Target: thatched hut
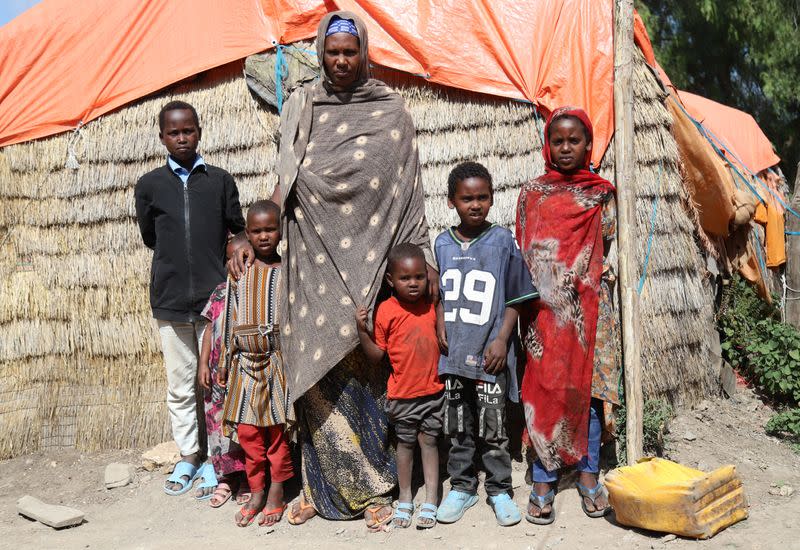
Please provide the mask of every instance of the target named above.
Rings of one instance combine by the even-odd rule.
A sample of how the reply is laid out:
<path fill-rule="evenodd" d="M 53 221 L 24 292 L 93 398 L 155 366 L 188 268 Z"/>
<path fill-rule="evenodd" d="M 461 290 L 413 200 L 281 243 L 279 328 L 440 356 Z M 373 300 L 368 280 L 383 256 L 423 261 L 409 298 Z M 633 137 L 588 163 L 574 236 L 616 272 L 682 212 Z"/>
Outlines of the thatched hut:
<path fill-rule="evenodd" d="M 181 98 L 197 106 L 205 130 L 200 148 L 209 162 L 224 167 L 235 176 L 244 206 L 269 195 L 274 184 L 276 113 L 255 101 L 241 75 L 241 62 L 206 73 L 88 123 L 78 131 L 0 149 L 0 244 L 0 332 L 0 459 L 47 447 L 112 448 L 149 445 L 169 438 L 163 365 L 147 299 L 150 252 L 141 243 L 134 217 L 133 186 L 140 175 L 164 162 L 164 152 L 157 136 L 157 111 L 168 99 Z M 637 62 L 635 115 L 638 188 L 636 239 L 640 266 L 647 264 L 641 304 L 645 393 L 678 402 L 691 402 L 714 391 L 716 376 L 709 367 L 709 342 L 713 327 L 712 297 L 706 285 L 703 255 L 696 243 L 695 223 L 678 170 L 679 161 L 662 89 L 641 58 Z M 417 126 L 429 220 L 434 235 L 456 219 L 446 206 L 446 176 L 455 163 L 468 159 L 484 162 L 496 177 L 494 220 L 511 227 L 520 183 L 542 173 L 541 140 L 542 122 L 531 105 L 433 85 L 419 78 L 387 70 L 379 75 L 404 95 Z M 601 172 L 613 181 L 613 150 L 608 148 Z M 79 166 L 66 169 L 65 159 L 75 157 Z"/>

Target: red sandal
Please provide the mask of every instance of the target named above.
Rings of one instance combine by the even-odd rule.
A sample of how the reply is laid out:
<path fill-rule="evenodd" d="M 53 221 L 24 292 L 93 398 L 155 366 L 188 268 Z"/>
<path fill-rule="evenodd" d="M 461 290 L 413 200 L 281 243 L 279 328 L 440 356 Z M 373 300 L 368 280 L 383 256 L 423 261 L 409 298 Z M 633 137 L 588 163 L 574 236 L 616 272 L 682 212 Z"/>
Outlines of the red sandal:
<path fill-rule="evenodd" d="M 280 522 L 282 518 L 283 514 L 287 507 L 287 504 L 283 504 L 283 505 L 268 511 L 266 510 L 262 510 L 260 518 L 258 522 L 258 526 L 272 526 Z M 276 514 L 279 516 L 274 521 L 268 522 L 267 517 Z"/>
<path fill-rule="evenodd" d="M 243 506 L 237 513 L 235 519 L 236 525 L 240 527 L 246 527 L 250 525 L 258 514 L 262 511 L 261 510 L 255 509 L 250 509 Z"/>

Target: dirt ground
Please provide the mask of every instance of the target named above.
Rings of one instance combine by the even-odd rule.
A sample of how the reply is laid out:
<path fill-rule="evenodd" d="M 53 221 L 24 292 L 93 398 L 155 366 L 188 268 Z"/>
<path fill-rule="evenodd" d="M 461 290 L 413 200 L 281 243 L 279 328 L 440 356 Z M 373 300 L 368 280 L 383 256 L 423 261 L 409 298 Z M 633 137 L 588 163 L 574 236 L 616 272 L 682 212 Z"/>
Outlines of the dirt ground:
<path fill-rule="evenodd" d="M 415 547 L 510 549 L 632 548 L 677 550 L 683 548 L 767 549 L 800 550 L 800 456 L 774 438 L 764 435 L 763 427 L 772 412 L 745 389 L 731 399 L 707 401 L 692 410 L 682 410 L 669 426 L 667 457 L 705 471 L 727 463 L 735 464 L 744 482 L 750 506 L 750 518 L 705 541 L 667 537 L 663 534 L 635 530 L 616 525 L 613 518 L 591 520 L 582 514 L 576 492 L 567 479 L 557 497 L 557 521 L 551 526 L 535 526 L 524 521 L 508 529 L 497 526 L 483 493 L 478 505 L 468 511 L 462 521 L 453 525 L 440 525 L 429 531 L 398 530 L 377 534 L 367 534 L 362 521 L 332 522 L 316 518 L 303 526 L 290 526 L 285 519 L 275 528 L 238 528 L 232 523 L 236 507 L 231 501 L 217 511 L 189 496 L 168 497 L 161 490 L 165 475 L 137 470 L 135 481 L 127 487 L 105 490 L 103 483 L 104 467 L 111 462 L 140 463 L 141 450 L 82 453 L 75 451 L 38 453 L 0 463 L 0 547 L 50 549 L 115 549 L 230 548 L 245 549 L 269 546 L 295 548 L 392 548 Z M 17 515 L 16 500 L 27 493 L 48 502 L 76 507 L 84 511 L 87 519 L 79 526 L 59 531 Z M 515 501 L 523 508 L 530 488 L 525 483 L 525 465 L 514 462 Z M 798 491 L 789 497 L 770 494 L 770 489 L 787 483 Z"/>

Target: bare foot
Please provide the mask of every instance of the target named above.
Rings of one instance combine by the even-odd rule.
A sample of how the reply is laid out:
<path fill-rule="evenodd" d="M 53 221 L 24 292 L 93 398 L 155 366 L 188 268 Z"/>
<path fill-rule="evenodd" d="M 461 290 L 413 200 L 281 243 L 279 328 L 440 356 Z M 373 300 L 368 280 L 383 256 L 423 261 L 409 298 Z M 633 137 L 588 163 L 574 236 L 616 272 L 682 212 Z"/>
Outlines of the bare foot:
<path fill-rule="evenodd" d="M 583 499 L 589 512 L 592 512 L 604 510 L 610 506 L 604 493 L 600 492 L 593 501 L 591 498 L 584 496 Z M 588 489 L 594 489 L 598 484 L 598 475 L 593 473 L 585 472 L 581 472 L 579 476 L 579 483 Z"/>
<path fill-rule="evenodd" d="M 529 502 L 528 507 L 528 514 L 533 517 L 545 517 L 550 515 L 552 511 L 552 508 L 550 504 L 546 504 L 543 508 L 539 508 L 536 504 Z M 535 482 L 533 489 L 536 495 L 542 497 L 546 495 L 551 489 L 551 484 L 546 482 Z"/>

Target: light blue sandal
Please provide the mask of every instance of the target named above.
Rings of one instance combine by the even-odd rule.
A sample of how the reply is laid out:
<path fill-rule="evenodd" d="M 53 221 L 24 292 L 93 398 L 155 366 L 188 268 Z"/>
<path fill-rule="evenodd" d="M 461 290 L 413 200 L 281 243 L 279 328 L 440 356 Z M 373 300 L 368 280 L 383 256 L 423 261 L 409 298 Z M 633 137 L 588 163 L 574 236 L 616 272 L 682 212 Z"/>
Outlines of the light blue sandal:
<path fill-rule="evenodd" d="M 554 521 L 556 516 L 555 499 L 555 493 L 552 489 L 542 496 L 537 495 L 532 488 L 529 500 L 530 503 L 539 508 L 540 512 L 544 509 L 545 506 L 550 505 L 551 509 L 550 513 L 546 515 L 534 516 L 526 512 L 526 520 L 533 524 L 542 525 L 552 524 Z"/>
<path fill-rule="evenodd" d="M 437 512 L 438 508 L 433 504 L 429 503 L 425 503 L 421 505 L 416 524 L 416 528 L 420 530 L 433 528 L 437 522 Z M 421 523 L 419 519 L 424 519 L 429 520 L 429 523 Z"/>
<path fill-rule="evenodd" d="M 169 488 L 165 484 L 164 489 L 165 493 L 171 496 L 178 496 L 183 494 L 190 490 L 194 481 L 197 477 L 199 470 L 196 466 L 184 461 L 180 461 L 176 465 L 171 475 L 166 481 L 170 483 L 177 483 L 181 485 L 180 489 L 176 490 Z M 188 481 L 182 478 L 183 475 L 189 477 Z"/>
<path fill-rule="evenodd" d="M 438 522 L 443 523 L 453 523 L 462 518 L 466 510 L 476 504 L 478 500 L 478 496 L 451 489 L 444 501 L 443 501 L 436 514 Z"/>
<path fill-rule="evenodd" d="M 392 526 L 399 528 L 407 528 L 411 525 L 412 515 L 414 511 L 414 504 L 410 502 L 398 502 L 392 520 Z"/>
<path fill-rule="evenodd" d="M 194 489 L 199 490 L 208 488 L 215 489 L 218 485 L 218 480 L 213 465 L 209 463 L 205 463 L 200 468 L 196 476 L 197 479 L 202 479 L 202 482 Z M 204 496 L 195 496 L 196 500 L 201 501 L 210 500 L 213 496 L 214 492 L 212 491 Z"/>
<path fill-rule="evenodd" d="M 610 505 L 598 510 L 596 502 L 599 497 L 603 496 L 608 500 L 608 495 L 604 485 L 599 480 L 594 488 L 590 489 L 578 482 L 576 482 L 576 486 L 580 496 L 581 496 L 581 506 L 585 514 L 591 518 L 600 518 L 605 516 L 612 510 Z M 589 498 L 596 509 L 593 511 L 589 511 L 584 498 Z"/>
<path fill-rule="evenodd" d="M 508 493 L 502 493 L 497 495 L 488 497 L 487 501 L 494 511 L 497 522 L 500 526 L 511 526 L 520 522 L 522 518 L 518 508 Z"/>

